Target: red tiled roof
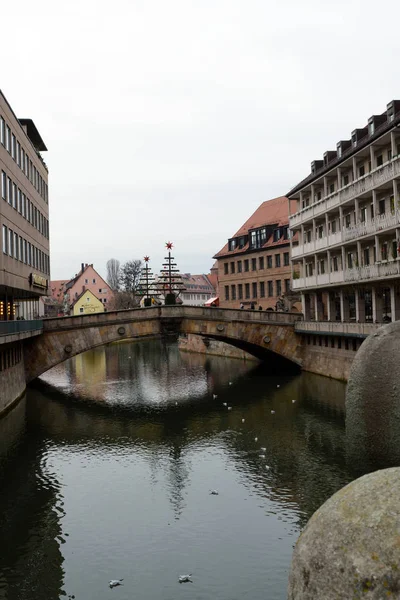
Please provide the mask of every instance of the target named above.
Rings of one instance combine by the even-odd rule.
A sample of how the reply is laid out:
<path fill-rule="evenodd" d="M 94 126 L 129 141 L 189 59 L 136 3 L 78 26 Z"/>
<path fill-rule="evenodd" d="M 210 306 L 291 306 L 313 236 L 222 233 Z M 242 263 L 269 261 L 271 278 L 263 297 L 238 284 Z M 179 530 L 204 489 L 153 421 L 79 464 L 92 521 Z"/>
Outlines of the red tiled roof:
<path fill-rule="evenodd" d="M 252 215 L 232 237 L 233 238 L 247 235 L 250 230 L 267 225 L 284 226 L 288 225 L 289 219 L 289 199 L 284 196 L 263 202 Z M 249 248 L 248 242 L 241 248 L 237 247 L 231 251 L 228 250 L 228 242 L 213 258 L 218 258 L 227 254 L 230 256 L 246 252 Z M 290 241 L 281 239 L 275 242 L 271 238 L 261 247 L 271 247 L 283 244 Z M 296 208 L 296 200 L 290 200 L 291 212 L 295 212 Z"/>

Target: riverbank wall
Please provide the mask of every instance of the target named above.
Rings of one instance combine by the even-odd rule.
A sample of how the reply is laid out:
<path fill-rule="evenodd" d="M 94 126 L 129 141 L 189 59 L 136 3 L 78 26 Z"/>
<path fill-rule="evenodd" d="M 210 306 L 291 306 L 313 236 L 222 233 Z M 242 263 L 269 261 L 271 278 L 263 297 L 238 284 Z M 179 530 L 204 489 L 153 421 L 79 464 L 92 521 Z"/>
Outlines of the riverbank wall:
<path fill-rule="evenodd" d="M 6 412 L 11 406 L 21 398 L 24 393 L 26 388 L 26 384 L 22 345 L 20 342 L 15 344 L 8 344 L 0 347 L 0 416 Z"/>
<path fill-rule="evenodd" d="M 302 335 L 302 370 L 345 382 L 349 379 L 352 363 L 362 340 L 359 340 L 355 343 L 333 338 L 327 339 L 321 336 L 316 337 Z M 258 359 L 248 353 L 226 343 L 192 334 L 179 337 L 179 347 L 180 351 L 199 353 L 207 355 L 219 356 L 249 361 L 258 361 Z"/>

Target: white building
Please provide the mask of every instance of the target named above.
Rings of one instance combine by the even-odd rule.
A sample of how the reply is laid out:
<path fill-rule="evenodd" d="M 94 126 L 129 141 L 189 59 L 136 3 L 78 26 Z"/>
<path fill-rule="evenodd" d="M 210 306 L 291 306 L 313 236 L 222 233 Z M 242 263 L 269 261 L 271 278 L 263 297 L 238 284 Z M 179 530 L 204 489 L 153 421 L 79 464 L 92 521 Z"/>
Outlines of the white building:
<path fill-rule="evenodd" d="M 203 306 L 207 300 L 208 300 L 216 296 L 216 291 L 209 280 L 207 276 L 203 274 L 199 275 L 194 275 L 187 273 L 182 275 L 182 279 L 185 289 L 179 296 L 183 304 L 195 306 Z"/>
<path fill-rule="evenodd" d="M 400 100 L 389 102 L 384 113 L 370 117 L 366 126 L 351 133 L 351 138 L 337 143 L 335 151 L 326 151 L 322 159 L 311 162 L 311 174 L 288 193 L 288 197 L 297 201 L 297 211 L 290 216 L 289 224 L 293 233 L 298 233 L 291 246 L 292 264 L 299 267 L 300 275 L 293 280 L 293 290 L 301 292 L 305 320 L 365 323 L 381 323 L 400 319 Z"/>

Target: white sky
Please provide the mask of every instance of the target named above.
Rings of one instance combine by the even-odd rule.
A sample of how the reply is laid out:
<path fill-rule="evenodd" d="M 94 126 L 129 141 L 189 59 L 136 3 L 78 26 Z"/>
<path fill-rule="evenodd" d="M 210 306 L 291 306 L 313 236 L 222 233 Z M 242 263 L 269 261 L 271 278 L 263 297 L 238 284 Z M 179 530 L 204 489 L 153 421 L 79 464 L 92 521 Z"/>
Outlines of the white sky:
<path fill-rule="evenodd" d="M 3 2 L 0 17 L 1 27 L 0 86 L 18 117 L 33 118 L 50 152 L 43 154 L 49 168 L 52 279 L 65 278 L 77 273 L 81 262 L 92 263 L 103 275 L 108 257 L 124 260 L 151 255 L 153 271 L 159 270 L 166 240 L 174 240 L 177 263 L 182 272 L 209 272 L 213 255 L 263 201 L 284 194 L 309 173 L 311 160 L 319 159 L 341 139 L 348 139 L 352 130 L 365 125 L 369 115 L 383 113 L 389 100 L 400 98 L 400 5 L 399 1 L 341 0 L 329 4 L 321 0 L 118 0 L 47 0 Z"/>

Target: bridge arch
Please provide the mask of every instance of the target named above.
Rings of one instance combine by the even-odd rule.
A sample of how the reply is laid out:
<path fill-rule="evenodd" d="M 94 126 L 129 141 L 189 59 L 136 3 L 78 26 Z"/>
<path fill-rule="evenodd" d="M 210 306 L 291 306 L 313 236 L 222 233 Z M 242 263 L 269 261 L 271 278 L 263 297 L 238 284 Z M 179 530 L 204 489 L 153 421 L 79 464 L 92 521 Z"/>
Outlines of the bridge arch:
<path fill-rule="evenodd" d="M 302 353 L 300 341 L 294 330 L 294 322 L 300 318 L 299 313 L 273 313 L 201 307 L 181 306 L 162 306 L 95 314 L 51 319 L 44 321 L 44 330 L 42 335 L 27 340 L 24 347 L 24 357 L 27 383 L 31 381 L 56 365 L 74 356 L 99 346 L 126 339 L 145 339 L 150 337 L 183 333 L 203 336 L 219 340 L 245 350 L 263 360 L 267 360 L 273 368 L 282 368 L 290 366 L 300 368 L 302 364 Z"/>

